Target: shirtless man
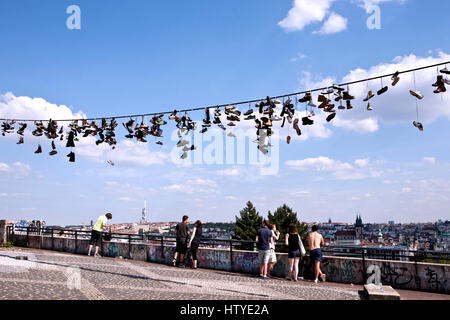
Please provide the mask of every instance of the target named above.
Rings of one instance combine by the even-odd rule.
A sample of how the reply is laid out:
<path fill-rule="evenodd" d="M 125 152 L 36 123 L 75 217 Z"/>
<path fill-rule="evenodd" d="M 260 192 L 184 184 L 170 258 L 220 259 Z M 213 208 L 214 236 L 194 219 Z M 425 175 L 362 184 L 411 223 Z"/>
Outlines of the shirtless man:
<path fill-rule="evenodd" d="M 312 232 L 308 236 L 308 240 L 310 251 L 310 256 L 311 262 L 314 262 L 315 266 L 315 282 L 317 285 L 319 274 L 322 281 L 326 281 L 326 275 L 321 272 L 320 267 L 320 263 L 322 260 L 322 253 L 320 248 L 324 245 L 324 240 L 321 234 L 318 233 L 318 228 L 315 224 L 312 228 Z"/>

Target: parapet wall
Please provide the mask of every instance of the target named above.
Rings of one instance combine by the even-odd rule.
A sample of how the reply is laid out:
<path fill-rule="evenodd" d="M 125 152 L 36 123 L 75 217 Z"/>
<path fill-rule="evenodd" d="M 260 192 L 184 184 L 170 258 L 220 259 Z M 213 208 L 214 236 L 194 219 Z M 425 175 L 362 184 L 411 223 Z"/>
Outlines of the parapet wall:
<path fill-rule="evenodd" d="M 325 256 L 322 265 L 322 270 L 327 276 L 327 281 L 341 283 L 353 284 L 376 283 L 377 279 L 381 279 L 382 284 L 391 286 L 397 289 L 415 290 L 450 294 L 450 265 L 396 261 L 365 259 Z M 251 274 L 258 274 L 259 270 L 257 259 L 257 252 L 233 250 L 232 254 L 229 250 L 200 248 L 198 254 L 199 267 L 204 268 Z M 113 257 L 120 256 L 129 259 L 167 264 L 171 263 L 174 253 L 174 247 L 151 244 L 123 243 L 113 242 L 103 242 L 101 252 L 104 256 Z M 14 234 L 14 243 L 21 243 L 31 248 L 61 251 L 79 254 L 87 254 L 88 246 L 88 240 L 77 240 L 69 238 L 29 235 L 30 236 Z M 287 254 L 280 253 L 276 255 L 278 261 L 273 271 L 274 276 L 286 277 L 289 265 Z M 312 276 L 312 270 L 309 264 L 309 257 L 303 257 L 300 263 L 300 275 L 310 280 Z"/>

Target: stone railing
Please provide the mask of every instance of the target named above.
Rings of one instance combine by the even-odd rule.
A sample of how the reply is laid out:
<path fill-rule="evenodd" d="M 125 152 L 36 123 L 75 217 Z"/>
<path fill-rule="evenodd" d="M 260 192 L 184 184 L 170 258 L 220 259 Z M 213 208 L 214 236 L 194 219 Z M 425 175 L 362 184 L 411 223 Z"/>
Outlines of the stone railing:
<path fill-rule="evenodd" d="M 450 294 L 450 265 L 396 261 L 324 256 L 322 264 L 322 270 L 327 276 L 327 281 L 352 284 L 377 283 L 381 280 L 382 284 L 391 286 L 396 289 L 415 290 Z M 234 250 L 226 250 L 206 248 L 200 248 L 197 255 L 200 268 L 204 268 L 251 274 L 258 274 L 259 270 L 257 259 L 257 252 Z M 129 259 L 159 263 L 170 264 L 174 254 L 174 247 L 157 244 L 128 243 L 116 242 L 103 242 L 101 248 L 102 255 L 109 257 L 123 257 Z M 87 254 L 88 246 L 88 240 L 59 237 L 14 234 L 14 242 L 31 248 L 52 250 L 80 254 Z M 278 261 L 273 271 L 273 275 L 279 277 L 286 277 L 289 264 L 287 254 L 279 253 L 277 257 Z M 310 280 L 312 273 L 308 255 L 300 261 L 300 275 Z"/>

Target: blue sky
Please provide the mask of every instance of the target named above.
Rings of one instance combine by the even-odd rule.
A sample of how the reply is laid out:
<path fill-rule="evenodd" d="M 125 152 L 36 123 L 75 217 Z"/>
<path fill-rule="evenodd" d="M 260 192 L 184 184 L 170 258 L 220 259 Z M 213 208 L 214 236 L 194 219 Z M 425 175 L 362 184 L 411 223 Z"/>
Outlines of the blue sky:
<path fill-rule="evenodd" d="M 0 117 L 57 116 L 81 113 L 89 117 L 97 117 L 165 111 L 185 107 L 200 107 L 282 94 L 324 85 L 450 60 L 450 36 L 437 12 L 449 12 L 449 1 L 341 0 L 217 1 L 132 1 L 116 3 L 108 1 L 17 1 L 3 0 L 0 4 L 0 32 L 2 39 L 0 60 Z M 151 221 L 173 221 L 188 213 L 193 219 L 231 222 L 249 199 L 264 216 L 285 202 L 296 210 L 302 221 L 353 221 L 359 212 L 366 222 L 396 221 L 403 222 L 448 219 L 450 204 L 450 155 L 448 150 L 450 107 L 449 94 L 434 95 L 431 85 L 436 79 L 436 69 L 416 73 L 417 87 L 426 96 L 420 103 L 420 120 L 425 126 L 424 133 L 411 126 L 415 118 L 415 102 L 408 92 L 413 86 L 411 75 L 404 75 L 399 85 L 374 101 L 374 112 L 368 113 L 360 99 L 367 93 L 365 84 L 349 88 L 357 97 L 354 110 L 338 115 L 332 124 L 325 123 L 323 113 L 317 112 L 314 127 L 302 127 L 303 137 L 297 138 L 292 128 L 279 130 L 279 169 L 276 175 L 262 176 L 258 167 L 250 164 L 181 165 L 172 163 L 170 153 L 176 141 L 171 141 L 172 125 L 168 127 L 163 148 L 154 144 L 154 138 L 147 146 L 123 140 L 115 153 L 87 141 L 76 147 L 77 163 L 69 164 L 63 146 L 57 156 L 48 157 L 49 141 L 42 140 L 44 155 L 34 155 L 38 141 L 27 136 L 24 145 L 16 145 L 17 137 L 0 137 L 0 217 L 42 219 L 52 224 L 71 224 L 87 222 L 108 211 L 113 213 L 115 222 L 137 221 L 145 198 Z M 376 3 L 381 9 L 381 30 L 369 30 L 366 25 L 368 16 L 364 7 Z M 66 8 L 74 3 L 81 8 L 81 30 L 68 30 Z M 382 84 L 374 81 L 368 86 L 377 91 Z M 288 133 L 294 138 L 289 146 L 283 140 Z M 200 121 L 204 113 L 198 112 L 190 116 Z M 117 162 L 114 168 L 105 163 L 109 158 Z"/>

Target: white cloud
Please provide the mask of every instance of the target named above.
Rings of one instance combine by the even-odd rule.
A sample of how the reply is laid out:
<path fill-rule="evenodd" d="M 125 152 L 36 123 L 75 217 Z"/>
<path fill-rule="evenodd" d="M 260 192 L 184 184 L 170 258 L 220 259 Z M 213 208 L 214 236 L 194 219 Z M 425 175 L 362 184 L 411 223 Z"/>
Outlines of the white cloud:
<path fill-rule="evenodd" d="M 285 18 L 277 24 L 288 32 L 296 31 L 300 31 L 310 24 L 319 22 L 323 21 L 328 13 L 331 6 L 334 0 L 295 0 L 292 7 Z"/>
<path fill-rule="evenodd" d="M 357 98 L 351 102 L 355 109 L 339 112 L 332 123 L 334 126 L 357 132 L 361 134 L 374 132 L 379 130 L 379 124 L 411 123 L 411 130 L 418 130 L 412 127 L 412 122 L 416 120 L 416 99 L 409 94 L 409 90 L 414 89 L 412 74 L 400 74 L 400 82 L 392 88 L 390 78 L 383 78 L 383 86 L 389 86 L 389 91 L 380 96 L 376 95 L 370 102 L 374 111 L 366 111 L 366 103 L 362 102 L 369 89 L 376 93 L 381 87 L 381 80 L 350 85 L 350 93 Z M 450 60 L 450 54 L 440 52 L 437 56 L 420 57 L 413 54 L 396 57 L 390 62 L 384 62 L 366 69 L 358 68 L 352 70 L 338 82 L 335 77 L 328 76 L 312 79 L 310 72 L 304 72 L 304 77 L 299 81 L 303 90 L 330 86 L 334 83 L 345 83 L 372 77 L 388 74 L 434 64 Z M 436 68 L 430 68 L 416 72 L 416 80 L 417 90 L 422 92 L 424 99 L 419 102 L 419 119 L 425 126 L 441 117 L 450 118 L 450 94 L 446 93 L 442 95 L 433 93 L 434 88 L 430 85 L 436 81 Z M 325 117 L 324 112 L 315 112 L 320 117 Z M 317 94 L 313 95 L 316 102 Z"/>
<path fill-rule="evenodd" d="M 348 20 L 342 16 L 338 14 L 333 12 L 330 15 L 323 25 L 319 31 L 314 32 L 322 35 L 326 35 L 338 33 L 343 31 L 347 29 L 347 26 Z"/>
<path fill-rule="evenodd" d="M 237 168 L 234 168 L 230 169 L 218 170 L 216 173 L 221 176 L 239 176 L 240 174 L 240 170 Z"/>
<path fill-rule="evenodd" d="M 218 193 L 217 187 L 217 183 L 210 179 L 202 179 L 198 178 L 196 179 L 188 180 L 182 184 L 175 184 L 168 186 L 163 187 L 162 190 L 168 192 L 177 192 L 187 194 L 189 195 L 197 193 Z"/>
<path fill-rule="evenodd" d="M 350 163 L 340 161 L 321 156 L 316 158 L 310 158 L 302 160 L 285 161 L 286 166 L 293 170 L 302 171 L 309 171 L 313 170 L 326 173 L 331 173 L 332 177 L 338 180 L 358 180 L 370 178 L 379 178 L 382 176 L 382 172 L 378 171 L 373 165 L 369 165 L 370 161 L 369 159 L 361 159 L 355 160 L 354 165 Z"/>
<path fill-rule="evenodd" d="M 104 162 L 108 160 L 112 161 L 117 165 L 132 165 L 145 166 L 160 165 L 166 163 L 169 157 L 167 154 L 161 151 L 151 151 L 148 144 L 144 144 L 136 141 L 126 140 L 119 141 L 114 151 L 109 146 L 102 144 L 98 146 L 95 143 L 95 138 L 89 138 L 82 139 L 77 143 L 76 154 L 95 162 Z"/>
<path fill-rule="evenodd" d="M 436 163 L 436 159 L 433 157 L 424 157 L 423 160 L 423 162 L 433 165 L 437 164 Z"/>
<path fill-rule="evenodd" d="M 32 175 L 33 171 L 29 165 L 21 163 L 22 162 L 16 162 L 11 165 L 6 164 L 4 163 L 0 163 L 0 174 L 6 174 L 13 177 L 20 177 L 18 178 L 28 177 Z"/>
<path fill-rule="evenodd" d="M 122 201 L 136 201 L 136 199 L 128 197 L 120 197 L 119 200 Z"/>
<path fill-rule="evenodd" d="M 412 188 L 408 187 L 404 187 L 403 189 L 402 187 L 401 193 L 408 193 L 412 192 Z"/>
<path fill-rule="evenodd" d="M 370 161 L 370 159 L 368 158 L 364 159 L 361 159 L 355 160 L 355 165 L 361 168 L 366 168 Z"/>
<path fill-rule="evenodd" d="M 305 59 L 306 57 L 306 55 L 302 53 L 298 53 L 297 56 L 291 59 L 291 62 L 295 62 L 299 60 Z"/>
<path fill-rule="evenodd" d="M 53 104 L 42 98 L 32 98 L 24 96 L 16 97 L 12 92 L 8 92 L 5 94 L 0 94 L 0 118 L 36 119 L 70 119 L 87 117 L 81 110 L 74 114 L 68 106 Z"/>

